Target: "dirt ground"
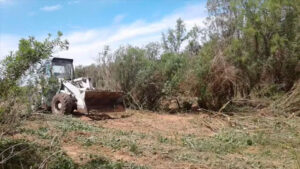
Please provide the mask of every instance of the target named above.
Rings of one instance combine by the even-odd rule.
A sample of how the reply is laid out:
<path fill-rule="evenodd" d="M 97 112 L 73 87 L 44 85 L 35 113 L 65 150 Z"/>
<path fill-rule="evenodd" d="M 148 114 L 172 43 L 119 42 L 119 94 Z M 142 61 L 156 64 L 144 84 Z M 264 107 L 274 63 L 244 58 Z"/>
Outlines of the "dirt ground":
<path fill-rule="evenodd" d="M 300 118 L 296 117 L 292 118 L 281 117 L 277 117 L 263 110 L 258 112 L 239 113 L 232 116 L 216 114 L 208 114 L 200 112 L 196 114 L 170 114 L 142 111 L 127 110 L 126 112 L 95 116 L 56 116 L 49 114 L 38 114 L 30 118 L 21 125 L 20 132 L 12 136 L 16 139 L 25 139 L 40 144 L 58 146 L 77 164 L 83 165 L 93 159 L 100 157 L 107 159 L 113 163 L 120 162 L 128 164 L 132 164 L 130 168 L 188 168 L 192 169 L 197 168 L 299 168 L 300 157 Z"/>

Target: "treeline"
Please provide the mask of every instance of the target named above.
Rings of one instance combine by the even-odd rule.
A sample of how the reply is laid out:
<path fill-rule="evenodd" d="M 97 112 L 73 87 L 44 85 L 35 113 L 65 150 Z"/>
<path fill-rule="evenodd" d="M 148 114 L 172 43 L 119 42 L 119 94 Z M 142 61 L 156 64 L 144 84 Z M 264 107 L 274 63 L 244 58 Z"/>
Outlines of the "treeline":
<path fill-rule="evenodd" d="M 234 97 L 270 97 L 276 93 L 288 91 L 299 77 L 300 57 L 300 12 L 300 1 L 295 0 L 208 0 L 207 7 L 209 14 L 207 21 L 208 26 L 202 30 L 197 26 L 187 31 L 183 21 L 178 19 L 175 28 L 163 33 L 161 42 L 151 43 L 143 47 L 128 46 L 119 48 L 112 53 L 107 45 L 99 55 L 99 61 L 89 66 L 76 66 L 76 76 L 87 76 L 92 78 L 97 88 L 104 89 L 120 89 L 126 93 L 126 100 L 128 105 L 136 108 L 157 109 L 160 99 L 167 97 L 178 96 L 197 97 L 199 106 L 204 108 L 217 109 Z"/>

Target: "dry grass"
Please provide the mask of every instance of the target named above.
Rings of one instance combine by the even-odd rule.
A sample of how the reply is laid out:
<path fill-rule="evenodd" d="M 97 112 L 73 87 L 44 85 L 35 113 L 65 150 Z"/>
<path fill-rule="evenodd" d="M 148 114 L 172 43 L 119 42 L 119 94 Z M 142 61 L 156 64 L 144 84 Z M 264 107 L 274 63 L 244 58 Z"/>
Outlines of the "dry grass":
<path fill-rule="evenodd" d="M 62 151 L 76 163 L 80 166 L 89 166 L 98 165 L 99 159 L 106 159 L 105 166 L 120 166 L 124 168 L 243 168 L 297 168 L 299 161 L 298 155 L 300 151 L 300 118 L 294 118 L 276 117 L 267 113 L 242 113 L 230 117 L 220 116 L 215 116 L 204 114 L 181 114 L 173 115 L 129 110 L 123 114 L 118 114 L 112 115 L 112 119 L 97 121 L 84 117 L 79 118 L 70 116 L 60 117 L 49 115 L 42 115 L 34 116 L 24 123 L 17 133 L 10 138 L 33 141 L 40 145 L 50 145 L 60 147 Z"/>
<path fill-rule="evenodd" d="M 300 81 L 299 79 L 296 83 L 295 81 L 293 88 L 287 93 L 282 97 L 275 102 L 273 104 L 271 107 L 273 111 L 277 113 L 281 113 L 285 114 L 289 116 L 295 116 L 293 115 L 300 116 Z"/>
<path fill-rule="evenodd" d="M 214 58 L 211 65 L 210 72 L 210 76 L 208 88 L 211 93 L 212 93 L 213 97 L 212 103 L 213 107 L 219 108 L 228 101 L 235 96 L 239 94 L 243 95 L 245 90 L 249 88 L 247 80 L 247 78 L 243 77 L 241 77 L 241 72 L 234 66 L 228 62 L 223 54 L 223 52 L 219 52 Z"/>

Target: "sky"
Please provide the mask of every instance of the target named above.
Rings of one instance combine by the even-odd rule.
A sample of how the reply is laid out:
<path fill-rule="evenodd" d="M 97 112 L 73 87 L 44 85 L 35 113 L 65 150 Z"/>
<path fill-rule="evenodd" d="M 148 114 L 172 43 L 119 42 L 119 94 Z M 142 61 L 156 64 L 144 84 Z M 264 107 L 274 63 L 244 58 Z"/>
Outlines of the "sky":
<path fill-rule="evenodd" d="M 70 58 L 74 59 L 75 65 L 88 65 L 94 63 L 96 58 L 105 45 L 109 45 L 113 51 L 120 46 L 130 45 L 142 47 L 151 42 L 160 42 L 162 32 L 166 32 L 170 28 L 174 27 L 178 18 L 182 18 L 188 30 L 196 25 L 200 27 L 205 27 L 204 21 L 207 15 L 206 4 L 206 0 L 0 0 L 0 60 L 9 54 L 9 52 L 17 49 L 19 39 L 33 36 L 42 41 L 49 33 L 55 36 L 57 31 L 62 31 L 64 35 L 62 39 L 66 39 L 70 42 L 69 50 L 57 52 L 53 56 Z"/>

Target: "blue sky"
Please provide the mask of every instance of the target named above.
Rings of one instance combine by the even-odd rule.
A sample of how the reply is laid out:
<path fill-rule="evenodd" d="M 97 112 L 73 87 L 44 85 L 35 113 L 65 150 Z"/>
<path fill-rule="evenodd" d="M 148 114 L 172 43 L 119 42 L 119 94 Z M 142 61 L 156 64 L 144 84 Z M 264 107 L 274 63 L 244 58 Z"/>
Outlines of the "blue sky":
<path fill-rule="evenodd" d="M 0 0 L 0 58 L 3 58 L 8 52 L 17 48 L 18 40 L 23 37 L 34 36 L 41 40 L 49 33 L 55 34 L 58 30 L 62 31 L 70 43 L 70 50 L 56 53 L 55 56 L 74 58 L 76 64 L 82 64 L 86 65 L 94 62 L 95 58 L 104 45 L 109 45 L 114 49 L 120 46 L 129 44 L 138 46 L 142 46 L 152 41 L 160 41 L 161 33 L 174 26 L 176 19 L 180 17 L 185 21 L 187 29 L 195 25 L 203 26 L 203 21 L 207 14 L 205 7 L 206 1 L 200 0 L 60 0 Z"/>

